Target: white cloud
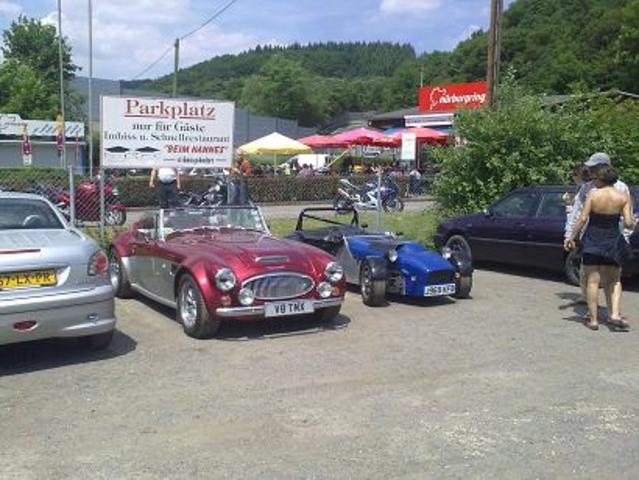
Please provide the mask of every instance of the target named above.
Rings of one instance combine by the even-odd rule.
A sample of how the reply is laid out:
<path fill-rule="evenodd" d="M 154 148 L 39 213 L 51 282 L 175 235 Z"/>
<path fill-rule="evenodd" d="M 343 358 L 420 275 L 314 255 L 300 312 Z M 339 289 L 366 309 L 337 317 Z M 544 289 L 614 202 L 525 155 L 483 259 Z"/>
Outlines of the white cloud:
<path fill-rule="evenodd" d="M 202 18 L 193 13 L 193 0 L 112 0 L 93 2 L 93 56 L 94 76 L 109 78 L 131 78 L 138 74 L 154 61 L 173 43 L 175 38 L 185 34 L 202 22 Z M 217 55 L 245 50 L 261 42 L 253 34 L 234 31 L 226 31 L 216 24 L 211 24 L 182 42 L 180 52 L 181 68 Z M 72 43 L 74 62 L 82 67 L 82 74 L 86 74 L 88 65 L 88 16 L 86 0 L 66 0 L 63 5 L 63 33 Z M 143 77 L 155 77 L 172 71 L 173 57 L 172 52 Z M 57 24 L 57 12 L 51 12 L 43 20 L 53 24 Z"/>
<path fill-rule="evenodd" d="M 4 0 L 0 0 L 0 17 L 6 17 L 11 19 L 17 15 L 22 12 L 21 6 L 13 2 Z"/>
<path fill-rule="evenodd" d="M 443 0 L 381 0 L 380 9 L 381 13 L 394 14 L 402 14 L 406 13 L 411 14 L 421 14 L 433 11 L 443 6 Z"/>

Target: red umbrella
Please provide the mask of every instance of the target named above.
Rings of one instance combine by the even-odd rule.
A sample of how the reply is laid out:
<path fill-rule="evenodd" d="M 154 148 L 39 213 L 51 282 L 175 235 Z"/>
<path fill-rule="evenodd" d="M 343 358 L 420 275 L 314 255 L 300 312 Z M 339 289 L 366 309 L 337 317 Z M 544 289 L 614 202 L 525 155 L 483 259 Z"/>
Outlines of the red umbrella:
<path fill-rule="evenodd" d="M 394 148 L 401 147 L 402 142 L 401 137 L 392 136 L 383 137 L 378 139 L 373 140 L 371 144 L 373 146 L 387 148 Z"/>
<path fill-rule="evenodd" d="M 339 143 L 345 143 L 348 145 L 368 145 L 372 144 L 374 140 L 378 140 L 385 137 L 384 134 L 378 131 L 364 128 L 356 128 L 358 129 L 349 130 L 332 136 L 333 141 Z"/>
<path fill-rule="evenodd" d="M 402 134 L 407 133 L 412 133 L 416 135 L 416 141 L 424 143 L 445 143 L 448 139 L 448 135 L 444 133 L 437 130 L 425 127 L 412 127 L 401 130 L 393 134 L 392 137 L 397 137 L 401 140 Z"/>
<path fill-rule="evenodd" d="M 317 135 L 313 135 L 299 139 L 298 141 L 312 148 L 347 148 L 349 144 L 342 142 L 336 142 L 332 136 L 319 135 L 315 134 Z"/>

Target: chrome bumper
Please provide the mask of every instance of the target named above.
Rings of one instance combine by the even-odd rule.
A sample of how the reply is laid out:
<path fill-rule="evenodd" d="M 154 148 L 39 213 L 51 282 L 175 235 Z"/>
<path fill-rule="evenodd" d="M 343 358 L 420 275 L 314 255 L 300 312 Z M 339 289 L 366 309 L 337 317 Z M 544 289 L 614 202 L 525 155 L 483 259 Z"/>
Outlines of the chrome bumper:
<path fill-rule="evenodd" d="M 216 309 L 215 314 L 220 317 L 229 318 L 252 317 L 263 317 L 265 314 L 265 308 L 263 304 L 258 306 L 238 307 L 220 308 Z M 313 300 L 314 311 L 326 308 L 338 306 L 342 304 L 344 300 L 344 297 L 337 297 L 333 298 L 317 300 Z"/>

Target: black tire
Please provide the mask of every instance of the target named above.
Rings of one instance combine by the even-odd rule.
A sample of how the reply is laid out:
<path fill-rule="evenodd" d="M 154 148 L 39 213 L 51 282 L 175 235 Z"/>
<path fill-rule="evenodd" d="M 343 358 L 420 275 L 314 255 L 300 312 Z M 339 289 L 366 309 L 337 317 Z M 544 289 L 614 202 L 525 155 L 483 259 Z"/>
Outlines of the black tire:
<path fill-rule="evenodd" d="M 110 253 L 109 273 L 111 284 L 114 286 L 115 294 L 118 298 L 131 298 L 134 294 L 125 268 L 121 259 L 115 250 L 112 249 Z"/>
<path fill-rule="evenodd" d="M 88 336 L 80 337 L 79 339 L 82 346 L 91 350 L 102 350 L 108 347 L 112 340 L 114 334 L 114 330 L 110 330 L 110 331 L 98 334 Z"/>
<path fill-rule="evenodd" d="M 456 290 L 454 298 L 461 299 L 469 299 L 473 284 L 473 279 L 472 275 L 462 275 L 456 282 Z"/>
<path fill-rule="evenodd" d="M 467 259 L 472 263 L 472 253 L 471 248 L 468 242 L 465 237 L 461 235 L 456 234 L 449 237 L 446 241 L 445 246 L 449 248 L 454 252 L 458 252 L 462 254 Z"/>
<path fill-rule="evenodd" d="M 364 304 L 370 306 L 381 306 L 386 304 L 386 283 L 385 279 L 372 279 L 372 269 L 369 263 L 366 261 L 362 263 L 360 271 L 360 286 L 362 299 Z"/>
<path fill-rule="evenodd" d="M 404 203 L 402 199 L 397 197 L 387 201 L 383 203 L 383 207 L 386 212 L 395 213 L 402 212 L 404 209 Z"/>
<path fill-rule="evenodd" d="M 572 285 L 579 286 L 580 282 L 581 254 L 577 250 L 573 250 L 566 255 L 564 265 L 564 272 L 567 282 Z"/>
<path fill-rule="evenodd" d="M 186 192 L 178 192 L 177 197 L 178 204 L 183 207 L 186 206 L 190 205 L 193 201 L 193 197 L 190 193 Z"/>
<path fill-rule="evenodd" d="M 177 296 L 177 305 L 176 314 L 177 320 L 183 327 L 184 332 L 191 337 L 199 339 L 211 338 L 218 330 L 221 324 L 221 319 L 211 315 L 198 285 L 194 278 L 189 274 L 184 274 L 179 281 Z"/>
<path fill-rule="evenodd" d="M 325 308 L 319 310 L 315 313 L 315 317 L 319 322 L 326 323 L 332 322 L 339 314 L 341 310 L 341 305 Z"/>
<path fill-rule="evenodd" d="M 334 208 L 337 209 L 348 209 L 352 207 L 352 202 L 346 198 L 342 196 L 338 196 L 334 201 Z M 337 212 L 341 214 L 346 212 Z"/>

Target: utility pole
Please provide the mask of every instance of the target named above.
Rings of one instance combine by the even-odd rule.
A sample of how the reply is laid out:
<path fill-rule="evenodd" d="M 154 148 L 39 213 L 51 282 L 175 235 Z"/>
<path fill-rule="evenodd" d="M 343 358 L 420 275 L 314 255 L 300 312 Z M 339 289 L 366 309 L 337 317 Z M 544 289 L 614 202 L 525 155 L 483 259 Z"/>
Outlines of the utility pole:
<path fill-rule="evenodd" d="M 93 151 L 93 127 L 92 129 L 93 121 L 93 94 L 92 90 L 93 76 L 93 61 L 92 16 L 92 0 L 88 0 L 88 40 L 89 46 L 88 95 L 88 145 L 89 173 L 89 177 L 93 179 L 93 164 L 94 160 Z"/>
<path fill-rule="evenodd" d="M 173 88 L 173 92 L 172 96 L 175 98 L 177 97 L 178 83 L 179 58 L 180 39 L 176 37 L 174 45 L 174 65 Z"/>
<path fill-rule="evenodd" d="M 61 162 L 63 167 L 66 168 L 66 147 L 65 112 L 64 83 L 64 64 L 63 45 L 62 22 L 62 7 L 61 0 L 57 0 L 58 39 L 60 86 L 60 102 L 61 124 L 61 139 L 62 143 L 61 154 Z"/>
<path fill-rule="evenodd" d="M 496 106 L 497 94 L 497 89 L 499 82 L 500 65 L 501 55 L 501 20 L 503 9 L 503 0 L 491 0 L 491 16 L 488 42 L 487 75 L 487 88 L 488 104 L 492 107 Z"/>

